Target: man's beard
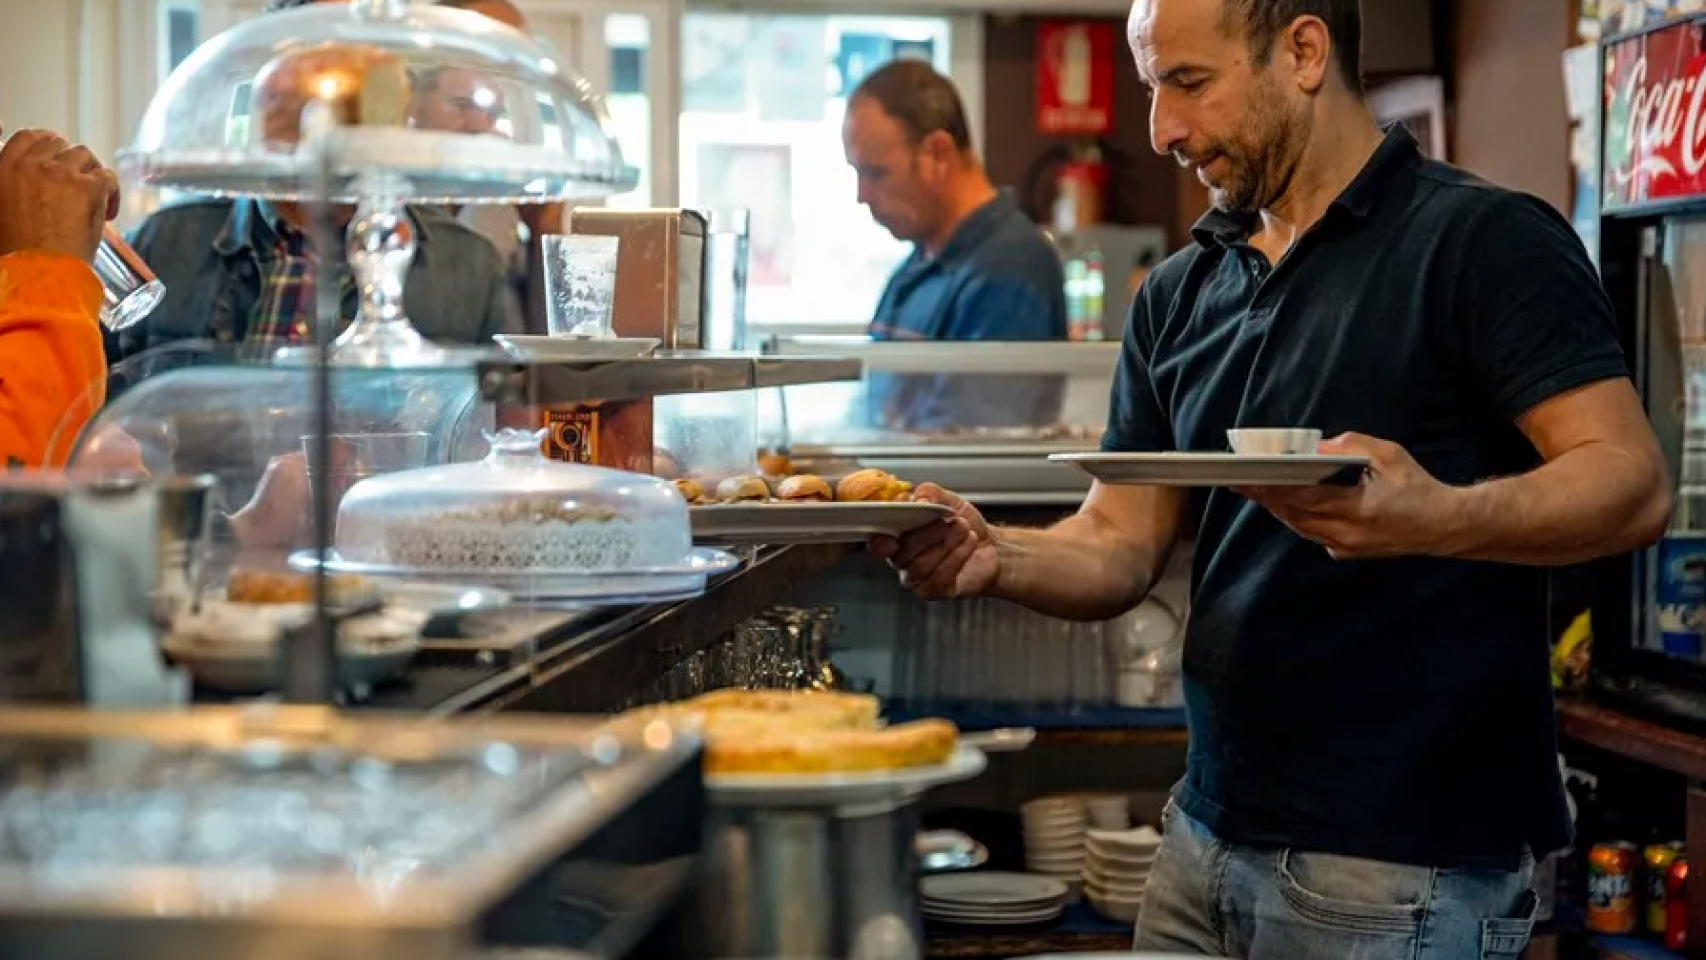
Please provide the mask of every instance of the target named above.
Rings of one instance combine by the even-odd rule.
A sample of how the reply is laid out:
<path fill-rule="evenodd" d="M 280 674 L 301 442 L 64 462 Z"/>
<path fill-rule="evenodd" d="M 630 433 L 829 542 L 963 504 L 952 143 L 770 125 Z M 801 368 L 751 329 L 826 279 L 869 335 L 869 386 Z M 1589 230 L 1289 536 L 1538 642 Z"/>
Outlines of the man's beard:
<path fill-rule="evenodd" d="M 1291 177 L 1305 132 L 1304 122 L 1280 96 L 1269 79 L 1258 82 L 1245 121 L 1231 138 L 1211 143 L 1206 154 L 1226 159 L 1227 173 L 1220 185 L 1210 187 L 1210 201 L 1219 210 L 1230 213 L 1255 213 L 1270 206 L 1282 196 Z"/>

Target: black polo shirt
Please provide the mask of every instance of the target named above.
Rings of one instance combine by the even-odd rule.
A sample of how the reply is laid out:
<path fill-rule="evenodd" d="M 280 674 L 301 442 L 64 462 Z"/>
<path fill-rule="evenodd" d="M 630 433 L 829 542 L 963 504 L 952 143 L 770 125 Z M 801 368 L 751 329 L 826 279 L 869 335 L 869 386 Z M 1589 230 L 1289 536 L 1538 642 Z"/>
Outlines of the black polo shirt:
<path fill-rule="evenodd" d="M 1188 772 L 1178 798 L 1183 809 L 1227 841 L 1432 865 L 1515 865 L 1525 846 L 1538 856 L 1568 842 L 1569 828 L 1556 761 L 1542 571 L 1513 565 L 1419 558 L 1339 562 L 1230 490 L 1194 491 L 1189 503 L 1198 525 L 1193 609 L 1184 650 L 1185 695 L 1191 732 Z M 1610 306 L 1582 245 L 1565 220 L 1544 204 L 1423 157 L 1412 138 L 1398 127 L 1324 216 L 1275 266 L 1246 242 L 1255 221 L 1211 211 L 1195 228 L 1196 243 L 1157 268 L 1134 299 L 1103 448 L 1124 452 L 1226 450 L 1228 428 L 1290 426 L 1359 432 L 1400 443 L 1435 477 L 1458 486 L 1533 469 L 1539 457 L 1513 424 L 1517 416 L 1564 391 L 1627 374 Z"/>

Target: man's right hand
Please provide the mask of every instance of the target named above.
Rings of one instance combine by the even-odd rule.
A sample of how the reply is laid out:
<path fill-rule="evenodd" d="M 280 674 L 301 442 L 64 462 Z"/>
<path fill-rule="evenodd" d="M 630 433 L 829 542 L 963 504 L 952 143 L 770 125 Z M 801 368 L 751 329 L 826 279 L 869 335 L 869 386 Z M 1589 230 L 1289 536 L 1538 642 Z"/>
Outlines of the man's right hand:
<path fill-rule="evenodd" d="M 914 493 L 913 500 L 940 504 L 954 511 L 954 517 L 913 531 L 899 538 L 877 537 L 871 541 L 872 552 L 900 571 L 902 584 L 926 599 L 946 599 L 984 595 L 995 587 L 999 574 L 999 558 L 990 527 L 980 512 L 964 499 L 933 484 L 922 484 Z"/>
<path fill-rule="evenodd" d="M 54 133 L 40 130 L 24 130 L 12 136 L 0 152 L 0 256 L 24 251 L 65 254 L 86 262 L 92 261 L 100 241 L 104 224 L 118 214 L 120 195 L 118 179 L 85 147 L 72 145 Z"/>

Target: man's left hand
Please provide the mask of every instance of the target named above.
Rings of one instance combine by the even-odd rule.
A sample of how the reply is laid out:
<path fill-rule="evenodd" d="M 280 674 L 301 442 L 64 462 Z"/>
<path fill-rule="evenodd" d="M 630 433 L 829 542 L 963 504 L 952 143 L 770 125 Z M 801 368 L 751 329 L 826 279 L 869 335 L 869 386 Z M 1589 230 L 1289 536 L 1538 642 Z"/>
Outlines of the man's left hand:
<path fill-rule="evenodd" d="M 1324 455 L 1361 455 L 1371 460 L 1359 485 L 1352 487 L 1323 486 L 1238 488 L 1234 491 L 1254 500 L 1304 538 L 1322 544 L 1334 559 L 1362 559 L 1441 554 L 1449 537 L 1450 522 L 1455 516 L 1456 490 L 1432 477 L 1400 445 L 1357 434 L 1346 434 L 1320 444 L 1319 452 Z"/>

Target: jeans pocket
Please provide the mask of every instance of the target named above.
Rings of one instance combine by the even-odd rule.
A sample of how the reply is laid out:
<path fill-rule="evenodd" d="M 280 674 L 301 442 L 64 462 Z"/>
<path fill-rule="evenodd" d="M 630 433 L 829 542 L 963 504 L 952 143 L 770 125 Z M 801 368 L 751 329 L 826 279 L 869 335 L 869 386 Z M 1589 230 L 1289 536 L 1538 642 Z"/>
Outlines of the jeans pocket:
<path fill-rule="evenodd" d="M 1481 960 L 1513 960 L 1522 954 L 1531 937 L 1538 908 L 1538 897 L 1530 891 L 1525 897 L 1524 906 L 1516 917 L 1484 919 L 1481 925 Z"/>
<path fill-rule="evenodd" d="M 1280 853 L 1275 864 L 1277 889 L 1288 907 L 1303 921 L 1350 934 L 1411 938 L 1419 936 L 1433 884 L 1434 870 L 1342 856 L 1287 850 Z"/>

